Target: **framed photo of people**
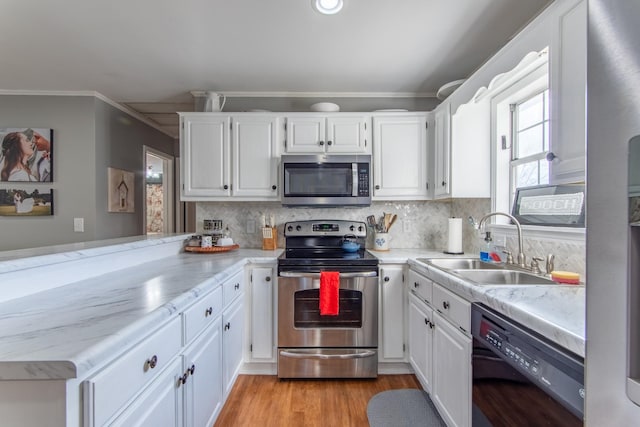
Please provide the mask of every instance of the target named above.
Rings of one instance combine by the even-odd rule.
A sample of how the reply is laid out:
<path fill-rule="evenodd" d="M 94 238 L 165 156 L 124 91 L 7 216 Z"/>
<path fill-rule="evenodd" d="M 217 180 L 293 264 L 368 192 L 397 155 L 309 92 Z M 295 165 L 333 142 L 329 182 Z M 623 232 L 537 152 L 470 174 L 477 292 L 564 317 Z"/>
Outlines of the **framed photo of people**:
<path fill-rule="evenodd" d="M 5 182 L 53 182 L 53 129 L 41 128 L 22 127 L 20 128 L 0 128 L 0 181 Z"/>
<path fill-rule="evenodd" d="M 37 189 L 29 190 L 18 188 L 0 189 L 0 216 L 49 216 L 54 214 L 53 193 L 53 189 L 45 190 L 41 190 Z"/>

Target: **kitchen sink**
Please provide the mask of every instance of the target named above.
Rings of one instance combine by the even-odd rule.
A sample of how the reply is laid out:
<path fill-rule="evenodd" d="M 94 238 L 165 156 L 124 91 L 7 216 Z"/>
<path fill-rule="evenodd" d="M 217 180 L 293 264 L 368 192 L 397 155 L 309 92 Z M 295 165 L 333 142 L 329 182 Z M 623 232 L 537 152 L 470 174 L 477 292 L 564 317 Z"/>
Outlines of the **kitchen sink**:
<path fill-rule="evenodd" d="M 503 269 L 503 267 L 497 264 L 494 264 L 482 261 L 477 258 L 418 258 L 417 261 L 440 268 L 448 270 L 490 270 Z"/>
<path fill-rule="evenodd" d="M 558 285 L 553 281 L 540 276 L 525 272 L 516 270 L 502 269 L 489 270 L 485 269 L 455 269 L 451 272 L 478 285 Z"/>

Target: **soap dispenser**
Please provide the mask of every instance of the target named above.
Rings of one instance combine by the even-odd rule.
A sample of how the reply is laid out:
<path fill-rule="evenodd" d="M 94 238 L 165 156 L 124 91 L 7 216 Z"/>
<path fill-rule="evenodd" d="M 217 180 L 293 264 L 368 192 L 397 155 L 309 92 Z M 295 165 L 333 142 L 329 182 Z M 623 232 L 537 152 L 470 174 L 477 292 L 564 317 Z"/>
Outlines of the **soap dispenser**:
<path fill-rule="evenodd" d="M 480 251 L 480 259 L 483 261 L 487 262 L 491 262 L 492 261 L 491 254 L 493 247 L 493 243 L 492 245 L 493 240 L 491 236 L 491 232 L 487 231 L 485 233 L 484 243 Z"/>

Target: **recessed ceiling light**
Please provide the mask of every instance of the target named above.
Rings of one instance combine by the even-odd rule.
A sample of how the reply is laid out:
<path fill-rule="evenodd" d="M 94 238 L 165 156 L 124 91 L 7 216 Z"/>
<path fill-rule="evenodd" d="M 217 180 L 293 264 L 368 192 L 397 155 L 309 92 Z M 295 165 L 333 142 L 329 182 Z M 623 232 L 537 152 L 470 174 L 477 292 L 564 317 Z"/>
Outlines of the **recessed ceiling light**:
<path fill-rule="evenodd" d="M 338 12 L 342 9 L 343 5 L 343 0 L 312 0 L 312 7 L 317 11 L 323 14 L 334 14 Z"/>

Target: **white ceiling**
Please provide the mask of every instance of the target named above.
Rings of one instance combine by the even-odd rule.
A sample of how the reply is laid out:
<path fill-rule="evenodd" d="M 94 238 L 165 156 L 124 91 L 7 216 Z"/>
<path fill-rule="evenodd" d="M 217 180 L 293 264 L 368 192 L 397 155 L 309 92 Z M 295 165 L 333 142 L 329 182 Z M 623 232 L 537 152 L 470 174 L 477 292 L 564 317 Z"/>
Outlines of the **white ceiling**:
<path fill-rule="evenodd" d="M 433 95 L 442 84 L 468 76 L 503 45 L 550 1 L 543 0 L 346 0 L 343 10 L 338 15 L 324 16 L 312 10 L 310 0 L 57 0 L 0 0 L 0 11 L 4 19 L 0 29 L 0 90 L 61 91 L 96 91 L 117 102 L 129 105 L 143 112 L 166 109 L 168 114 L 193 104 L 192 91 L 214 90 L 219 92 L 252 95 L 266 92 L 283 96 L 295 93 L 356 94 L 360 93 Z"/>

